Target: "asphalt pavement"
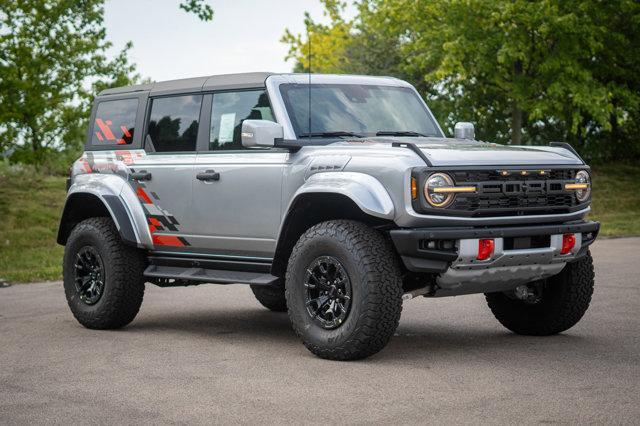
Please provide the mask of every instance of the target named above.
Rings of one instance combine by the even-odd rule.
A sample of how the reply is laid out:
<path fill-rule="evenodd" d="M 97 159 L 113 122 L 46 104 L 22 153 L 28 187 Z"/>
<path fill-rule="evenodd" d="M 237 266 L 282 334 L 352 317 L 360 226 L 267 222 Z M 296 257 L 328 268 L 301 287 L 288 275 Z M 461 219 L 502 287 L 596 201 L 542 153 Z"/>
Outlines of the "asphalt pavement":
<path fill-rule="evenodd" d="M 148 284 L 140 314 L 130 326 L 118 331 L 91 331 L 80 326 L 68 311 L 61 283 L 29 284 L 0 288 L 0 424 L 51 423 L 138 424 L 177 423 L 238 423 L 289 424 L 312 423 L 468 423 L 540 423 L 639 424 L 640 416 L 640 238 L 598 240 L 592 249 L 596 264 L 596 288 L 591 307 L 579 325 L 560 335 L 549 337 L 520 337 L 507 331 L 494 319 L 481 295 L 439 299 L 418 298 L 405 303 L 397 335 L 380 354 L 358 362 L 321 361 L 306 350 L 291 330 L 286 314 L 273 313 L 259 306 L 248 287 L 237 285 L 162 289 Z"/>

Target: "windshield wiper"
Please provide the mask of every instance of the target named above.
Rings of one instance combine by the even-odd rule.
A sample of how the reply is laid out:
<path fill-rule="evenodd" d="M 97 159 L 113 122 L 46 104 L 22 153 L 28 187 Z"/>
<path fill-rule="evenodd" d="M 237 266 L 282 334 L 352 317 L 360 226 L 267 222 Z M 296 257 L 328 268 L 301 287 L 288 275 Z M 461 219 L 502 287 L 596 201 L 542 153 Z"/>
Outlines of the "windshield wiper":
<path fill-rule="evenodd" d="M 412 131 L 378 131 L 375 136 L 399 136 L 418 137 L 427 137 L 424 134 Z"/>
<path fill-rule="evenodd" d="M 353 132 L 343 131 L 332 131 L 330 132 L 315 132 L 303 133 L 297 136 L 300 138 L 304 138 L 325 137 L 356 137 L 361 138 L 365 136 Z"/>

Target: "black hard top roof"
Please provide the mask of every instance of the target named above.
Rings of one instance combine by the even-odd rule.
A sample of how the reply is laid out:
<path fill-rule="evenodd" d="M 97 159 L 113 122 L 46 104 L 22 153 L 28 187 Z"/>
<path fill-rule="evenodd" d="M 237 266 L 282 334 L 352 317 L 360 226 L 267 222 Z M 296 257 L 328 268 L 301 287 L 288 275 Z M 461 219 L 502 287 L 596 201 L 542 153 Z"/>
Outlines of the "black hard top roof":
<path fill-rule="evenodd" d="M 173 80 L 144 84 L 133 85 L 107 89 L 99 93 L 99 96 L 123 94 L 137 92 L 149 92 L 153 95 L 218 90 L 240 89 L 247 88 L 264 87 L 266 78 L 274 73 L 267 72 L 255 72 L 249 73 L 227 74 L 193 78 Z"/>

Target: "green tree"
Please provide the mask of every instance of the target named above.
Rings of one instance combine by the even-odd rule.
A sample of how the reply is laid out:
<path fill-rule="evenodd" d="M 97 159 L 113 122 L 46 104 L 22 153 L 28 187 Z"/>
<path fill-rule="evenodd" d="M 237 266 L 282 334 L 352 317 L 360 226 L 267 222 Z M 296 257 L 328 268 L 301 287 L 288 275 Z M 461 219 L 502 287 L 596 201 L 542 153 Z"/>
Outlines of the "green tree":
<path fill-rule="evenodd" d="M 627 138 L 634 134 L 638 121 L 638 87 L 640 3 L 632 0 L 599 1 L 503 0 L 360 0 L 355 3 L 358 13 L 352 21 L 343 19 L 344 2 L 324 1 L 330 23 L 324 26 L 313 22 L 307 16 L 312 44 L 312 69 L 316 72 L 337 72 L 394 75 L 411 81 L 428 100 L 445 128 L 451 129 L 456 120 L 476 121 L 478 137 L 499 142 L 524 143 L 545 143 L 552 139 L 570 141 L 584 152 L 603 153 L 603 158 L 619 158 L 622 151 L 611 147 L 633 145 L 637 156 L 638 141 Z M 286 33 L 283 41 L 290 46 L 290 55 L 302 66 L 308 62 L 305 36 Z"/>
<path fill-rule="evenodd" d="M 106 58 L 106 51 L 113 46 L 107 39 L 104 24 L 104 0 L 0 0 L 0 154 L 9 148 L 18 149 L 14 157 L 22 161 L 40 164 L 50 155 L 57 155 L 61 149 L 77 151 L 84 140 L 88 117 L 93 96 L 105 88 L 131 84 L 139 80 L 134 64 L 128 62 L 128 53 L 133 44 L 129 43 L 113 58 Z M 179 7 L 205 21 L 213 19 L 213 9 L 202 0 L 190 0 L 180 3 Z"/>
<path fill-rule="evenodd" d="M 39 163 L 48 150 L 60 147 L 61 143 L 76 144 L 81 140 L 92 92 L 91 88 L 131 83 L 134 67 L 127 62 L 127 54 L 130 44 L 111 61 L 106 58 L 105 51 L 112 46 L 106 39 L 103 24 L 103 0 L 0 0 L 0 140 L 3 147 L 29 146 L 34 162 Z"/>

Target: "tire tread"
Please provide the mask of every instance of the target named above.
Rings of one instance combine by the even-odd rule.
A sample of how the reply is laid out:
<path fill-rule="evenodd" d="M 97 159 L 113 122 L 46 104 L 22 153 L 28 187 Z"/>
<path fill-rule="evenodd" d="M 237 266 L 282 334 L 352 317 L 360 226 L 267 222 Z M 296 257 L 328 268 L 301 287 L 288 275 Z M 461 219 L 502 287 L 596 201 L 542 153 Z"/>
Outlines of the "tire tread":
<path fill-rule="evenodd" d="M 307 340 L 296 313 L 294 309 L 288 309 L 292 325 L 296 333 L 311 352 L 322 358 L 336 360 L 351 360 L 365 358 L 378 352 L 385 347 L 393 335 L 398 325 L 402 309 L 402 286 L 399 265 L 388 241 L 379 233 L 362 223 L 348 220 L 335 220 L 317 224 L 306 231 L 294 247 L 287 270 L 285 294 L 288 302 L 292 304 L 291 285 L 295 284 L 291 266 L 298 262 L 302 247 L 313 242 L 314 238 L 328 236 L 337 240 L 357 258 L 357 268 L 363 272 L 364 280 L 367 284 L 364 289 L 367 293 L 366 302 L 357 320 L 358 325 L 348 340 L 336 347 L 327 347 L 314 344 Z"/>
<path fill-rule="evenodd" d="M 103 217 L 95 217 L 84 220 L 72 230 L 67 243 L 67 247 L 84 233 L 95 233 L 103 242 L 106 248 L 108 258 L 111 278 L 108 278 L 110 285 L 105 291 L 96 309 L 78 309 L 75 303 L 83 303 L 73 300 L 76 296 L 72 271 L 64 270 L 65 291 L 69 305 L 75 318 L 84 326 L 91 329 L 115 329 L 123 327 L 131 322 L 136 316 L 140 308 L 143 298 L 145 289 L 143 275 L 145 264 L 144 257 L 140 250 L 124 244 L 121 239 L 113 221 L 109 218 Z M 65 251 L 65 266 L 68 261 L 67 256 L 72 254 Z M 107 259 L 102 258 L 105 264 Z"/>

